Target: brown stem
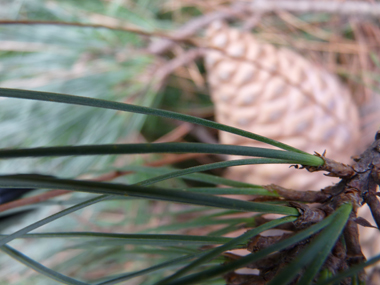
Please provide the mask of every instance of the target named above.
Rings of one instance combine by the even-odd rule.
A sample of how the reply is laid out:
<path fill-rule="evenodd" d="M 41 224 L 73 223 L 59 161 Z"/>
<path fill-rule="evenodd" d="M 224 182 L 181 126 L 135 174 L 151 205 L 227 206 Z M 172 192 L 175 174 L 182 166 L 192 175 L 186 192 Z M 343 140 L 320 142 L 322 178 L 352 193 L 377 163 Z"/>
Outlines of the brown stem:
<path fill-rule="evenodd" d="M 128 26 L 121 22 L 119 25 L 112 25 L 96 24 L 73 22 L 50 21 L 26 20 L 0 20 L 0 25 L 44 25 L 67 26 L 72 26 L 86 28 L 102 28 L 111 30 L 115 30 L 133 33 L 138 34 L 143 36 L 158 37 L 170 40 L 170 41 L 191 42 L 190 38 L 181 38 L 163 33 L 159 32 L 150 32 L 144 31 L 140 29 Z"/>
<path fill-rule="evenodd" d="M 41 202 L 60 196 L 71 193 L 73 191 L 65 190 L 53 190 L 42 194 L 13 201 L 6 203 L 0 205 L 0 212 L 3 212 L 11 209 L 20 207 L 37 203 Z"/>
<path fill-rule="evenodd" d="M 341 240 L 338 240 L 332 251 L 332 252 L 328 257 L 325 263 L 325 267 L 331 272 L 334 274 L 347 268 L 348 268 L 346 261 L 346 250 Z"/>
<path fill-rule="evenodd" d="M 362 253 L 359 241 L 359 236 L 358 227 L 356 223 L 352 220 L 351 219 L 355 218 L 355 213 L 352 212 L 344 230 L 343 233 L 346 245 L 346 249 L 347 257 L 346 259 L 348 264 L 350 267 L 361 263 L 365 261 L 366 259 Z M 360 280 L 365 280 L 365 271 L 360 271 L 359 276 Z"/>
<path fill-rule="evenodd" d="M 309 172 L 322 171 L 326 171 L 329 173 L 325 175 L 327 176 L 334 177 L 346 178 L 350 178 L 354 176 L 355 175 L 355 171 L 353 170 L 351 166 L 329 159 L 325 157 L 325 153 L 321 155 L 317 153 L 315 155 L 321 158 L 326 162 L 321 166 L 315 167 L 305 166 L 305 167 Z"/>
<path fill-rule="evenodd" d="M 376 2 L 348 1 L 320 1 L 298 0 L 283 1 L 273 0 L 268 0 L 264 1 L 251 1 L 250 4 L 245 4 L 247 10 L 257 13 L 259 12 L 266 13 L 276 11 L 287 11 L 297 13 L 308 13 L 313 12 L 318 13 L 329 13 L 345 15 L 362 15 L 376 17 L 380 15 L 380 5 Z"/>
<path fill-rule="evenodd" d="M 322 203 L 326 201 L 330 198 L 330 194 L 320 191 L 301 191 L 283 188 L 283 187 L 274 184 L 270 184 L 272 185 L 264 186 L 264 188 L 271 192 L 277 193 L 280 196 L 288 200 L 291 200 L 301 202 L 318 203 Z"/>
<path fill-rule="evenodd" d="M 247 250 L 252 252 L 256 252 L 268 247 L 274 244 L 291 236 L 293 235 L 285 232 L 284 234 L 276 236 L 267 236 L 257 235 L 250 240 L 247 246 Z"/>
<path fill-rule="evenodd" d="M 380 186 L 380 164 L 375 164 L 377 165 L 374 165 L 372 170 L 371 173 L 372 178 L 376 184 Z"/>
<path fill-rule="evenodd" d="M 378 228 L 380 228 L 380 203 L 375 193 L 368 191 L 363 195 L 364 200 L 368 205 L 371 211 L 373 217 L 376 223 Z"/>
<path fill-rule="evenodd" d="M 274 229 L 277 229 L 291 231 L 295 231 L 297 230 L 293 223 L 289 222 L 291 223 L 287 223 L 274 227 Z M 258 216 L 254 218 L 255 227 L 257 227 L 268 222 L 272 221 L 272 219 L 268 219 L 264 217 L 260 216 Z"/>
<path fill-rule="evenodd" d="M 279 261 L 280 263 L 282 259 L 284 254 L 283 252 L 278 252 L 273 254 L 272 254 L 260 260 L 249 264 L 247 267 L 253 269 L 257 269 L 261 271 L 265 271 L 278 265 Z"/>

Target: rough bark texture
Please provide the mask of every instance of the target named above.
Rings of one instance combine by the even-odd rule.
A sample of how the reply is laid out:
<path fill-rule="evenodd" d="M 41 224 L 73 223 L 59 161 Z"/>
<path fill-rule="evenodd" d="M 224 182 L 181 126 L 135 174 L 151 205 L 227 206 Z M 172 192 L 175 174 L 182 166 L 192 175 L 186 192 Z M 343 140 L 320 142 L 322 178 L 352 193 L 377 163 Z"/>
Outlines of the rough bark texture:
<path fill-rule="evenodd" d="M 310 171 L 326 171 L 340 177 L 341 181 L 335 185 L 321 190 L 323 199 L 318 195 L 311 196 L 306 190 L 297 195 L 293 195 L 295 190 L 289 190 L 271 185 L 269 189 L 280 189 L 279 194 L 287 199 L 299 201 L 307 201 L 313 204 L 313 208 L 308 205 L 290 201 L 290 205 L 298 209 L 300 215 L 296 221 L 292 223 L 292 227 L 286 226 L 288 233 L 271 236 L 257 235 L 249 241 L 246 248 L 252 252 L 259 251 L 289 237 L 298 231 L 311 226 L 330 215 L 344 203 L 350 203 L 353 207 L 342 234 L 344 245 L 339 238 L 325 262 L 323 269 L 335 274 L 367 260 L 362 251 L 362 247 L 359 241 L 358 224 L 367 225 L 365 220 L 358 218 L 358 211 L 366 202 L 370 208 L 377 225 L 380 225 L 380 209 L 376 191 L 379 184 L 380 140 L 380 130 L 375 137 L 375 142 L 362 154 L 358 157 L 352 165 L 345 165 L 321 156 L 326 161 L 322 167 L 304 167 Z M 278 272 L 297 257 L 306 245 L 313 241 L 318 233 L 309 238 L 248 265 L 247 268 L 259 270 L 259 275 L 241 275 L 232 272 L 226 278 L 227 284 L 262 284 L 271 280 Z M 359 281 L 376 280 L 376 270 L 368 278 L 363 270 L 356 277 Z M 351 278 L 346 278 L 339 284 L 351 284 Z M 267 219 L 257 218 L 257 224 L 266 223 Z M 292 281 L 292 285 L 300 277 L 301 273 Z M 308 199 L 303 199 L 303 195 Z"/>

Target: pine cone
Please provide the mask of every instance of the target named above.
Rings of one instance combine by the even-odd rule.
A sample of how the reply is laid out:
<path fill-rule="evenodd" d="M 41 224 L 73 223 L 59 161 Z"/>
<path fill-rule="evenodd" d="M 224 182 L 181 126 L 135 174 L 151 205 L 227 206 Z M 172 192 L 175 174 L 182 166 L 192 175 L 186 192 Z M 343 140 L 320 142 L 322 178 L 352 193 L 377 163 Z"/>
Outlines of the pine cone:
<path fill-rule="evenodd" d="M 354 155 L 360 131 L 358 109 L 347 90 L 335 76 L 309 62 L 295 53 L 285 48 L 278 49 L 271 45 L 259 42 L 252 34 L 228 27 L 225 23 L 219 21 L 211 24 L 206 33 L 208 48 L 205 58 L 208 79 L 215 108 L 216 121 L 275 139 L 311 153 L 315 151 L 322 153 L 326 149 L 328 157 L 341 162 L 349 162 L 349 156 Z M 329 179 L 319 173 L 309 173 L 301 171 L 295 171 L 283 165 L 263 165 L 234 167 L 229 170 L 226 176 L 233 179 L 258 184 L 274 183 L 288 188 L 317 190 L 329 185 Z M 261 147 L 268 147 L 268 145 L 227 133 L 220 132 L 220 142 L 224 144 L 246 145 Z"/>
<path fill-rule="evenodd" d="M 374 137 L 368 138 L 368 133 L 372 136 L 379 127 L 380 119 L 377 111 L 380 105 L 380 96 L 374 94 L 372 101 L 361 108 L 363 120 L 360 122 L 358 109 L 348 91 L 335 76 L 309 62 L 300 56 L 285 48 L 278 49 L 271 45 L 259 42 L 252 34 L 233 29 L 221 22 L 214 22 L 207 31 L 206 38 L 209 48 L 205 57 L 208 80 L 215 109 L 216 121 L 278 140 L 310 153 L 327 151 L 327 157 L 345 163 L 350 163 L 350 156 L 361 152 L 365 146 L 360 146 L 362 142 L 371 142 Z M 262 185 L 273 183 L 289 188 L 307 190 L 318 190 L 338 180 L 332 180 L 321 173 L 312 173 L 296 171 L 283 165 L 236 166 L 228 170 L 226 177 L 237 180 Z M 380 253 L 379 234 L 378 229 L 359 227 L 363 252 L 368 258 Z M 220 132 L 220 143 L 263 147 L 269 146 L 258 142 L 227 133 Z M 374 221 L 368 207 L 364 205 L 358 213 L 374 225 Z"/>

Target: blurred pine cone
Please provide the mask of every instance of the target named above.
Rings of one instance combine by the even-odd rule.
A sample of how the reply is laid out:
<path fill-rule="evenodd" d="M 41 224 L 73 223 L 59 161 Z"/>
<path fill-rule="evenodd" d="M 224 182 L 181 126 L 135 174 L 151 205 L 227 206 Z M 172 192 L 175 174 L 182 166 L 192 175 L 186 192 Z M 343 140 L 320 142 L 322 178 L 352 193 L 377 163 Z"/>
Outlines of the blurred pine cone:
<path fill-rule="evenodd" d="M 348 91 L 339 81 L 337 77 L 323 69 L 318 67 L 290 50 L 283 48 L 278 49 L 269 44 L 259 42 L 252 34 L 228 27 L 225 23 L 219 21 L 212 24 L 207 30 L 206 39 L 208 47 L 205 58 L 208 79 L 215 108 L 216 121 L 275 139 L 310 153 L 327 151 L 327 157 L 348 164 L 351 156 L 361 152 L 366 146 L 362 145 L 373 141 L 374 134 L 380 123 L 378 111 L 380 100 L 379 96 L 373 96 L 373 100 L 360 108 L 362 120 L 360 123 L 359 110 Z M 236 180 L 263 185 L 274 183 L 288 188 L 304 190 L 318 190 L 338 181 L 327 177 L 320 173 L 309 173 L 305 171 L 295 171 L 283 165 L 235 166 L 227 171 L 226 177 Z M 380 237 L 377 229 L 360 227 L 360 236 L 363 252 L 368 258 L 380 252 L 380 245 L 377 241 Z M 221 131 L 219 139 L 221 143 L 262 147 L 269 147 L 267 145 Z M 361 208 L 359 214 L 375 225 L 367 206 Z"/>
<path fill-rule="evenodd" d="M 350 156 L 355 154 L 360 133 L 359 112 L 348 91 L 335 76 L 309 62 L 304 58 L 285 48 L 278 49 L 271 45 L 259 42 L 252 34 L 228 27 L 225 23 L 219 21 L 211 24 L 206 33 L 208 48 L 205 59 L 208 79 L 215 108 L 216 121 L 275 139 L 311 153 L 315 151 L 322 153 L 326 149 L 328 157 L 345 163 L 349 162 Z M 231 168 L 227 173 L 227 177 L 256 184 L 274 183 L 288 188 L 317 190 L 329 185 L 328 178 L 319 173 L 308 173 L 304 171 L 295 171 L 283 165 L 264 165 L 260 166 L 244 166 Z M 263 147 L 269 146 L 258 142 L 227 133 L 220 132 L 220 143 Z"/>

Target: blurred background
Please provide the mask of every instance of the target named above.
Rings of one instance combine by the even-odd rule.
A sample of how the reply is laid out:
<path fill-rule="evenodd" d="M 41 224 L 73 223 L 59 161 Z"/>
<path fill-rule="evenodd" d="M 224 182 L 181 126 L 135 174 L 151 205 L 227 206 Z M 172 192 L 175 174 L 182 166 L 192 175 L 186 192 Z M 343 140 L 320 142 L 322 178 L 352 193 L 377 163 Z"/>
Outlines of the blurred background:
<path fill-rule="evenodd" d="M 218 20 L 226 21 L 233 27 L 251 34 L 262 43 L 291 50 L 306 59 L 310 64 L 338 77 L 349 93 L 359 113 L 360 143 L 354 148 L 359 149 L 370 142 L 379 126 L 380 36 L 380 3 L 376 1 L 360 1 L 355 4 L 368 9 L 346 10 L 333 10 L 333 4 L 318 9 L 312 5 L 300 11 L 300 2 L 314 3 L 319 1 L 288 1 L 288 6 L 275 6 L 282 1 L 271 1 L 123 0 L 62 1 L 46 0 L 0 0 L 0 87 L 46 91 L 111 100 L 175 111 L 214 120 L 214 104 L 220 104 L 211 95 L 203 50 L 208 44 L 205 36 L 208 25 Z M 217 132 L 188 124 L 159 118 L 79 106 L 0 98 L 0 146 L 4 148 L 91 144 L 182 141 L 215 143 L 219 140 Z M 111 157 L 46 158 L 0 161 L 0 173 L 41 173 L 59 176 L 121 181 L 131 183 L 154 176 L 154 171 L 144 168 L 138 173 L 115 174 L 115 170 L 129 171 L 130 165 L 167 166 L 185 167 L 227 159 L 219 156 L 186 155 L 154 155 Z M 46 227 L 50 231 L 79 229 L 83 230 L 137 232 L 149 231 L 164 232 L 187 229 L 190 233 L 191 226 L 178 222 L 200 210 L 195 207 L 183 208 L 168 204 L 141 200 L 108 201 L 61 219 Z M 106 275 L 146 268 L 148 255 L 152 264 L 164 257 L 146 247 L 129 248 L 126 255 L 126 247 L 91 247 L 91 254 L 64 241 L 16 241 L 11 242 L 38 260 L 43 260 L 51 267 L 71 276 L 93 281 Z M 38 211 L 28 212 L 16 220 L 0 220 L 0 229 L 9 232 L 91 196 L 87 194 L 72 194 L 6 211 L 1 215 L 38 208 Z M 56 284 L 4 256 L 0 256 L 0 284 Z M 180 188 L 186 185 L 202 185 L 176 179 L 163 183 L 159 186 Z M 151 284 L 157 277 L 145 276 L 134 284 Z M 243 220 L 222 226 L 237 229 Z M 168 254 L 176 256 L 181 252 L 174 248 Z M 39 190 L 26 195 L 39 195 L 47 192 Z M 71 249 L 57 254 L 59 246 Z M 349 1 L 329 1 L 328 3 L 353 3 Z M 93 260 L 104 260 L 100 265 Z M 223 175 L 221 170 L 212 174 Z M 38 24 L 33 21 L 45 21 Z"/>

